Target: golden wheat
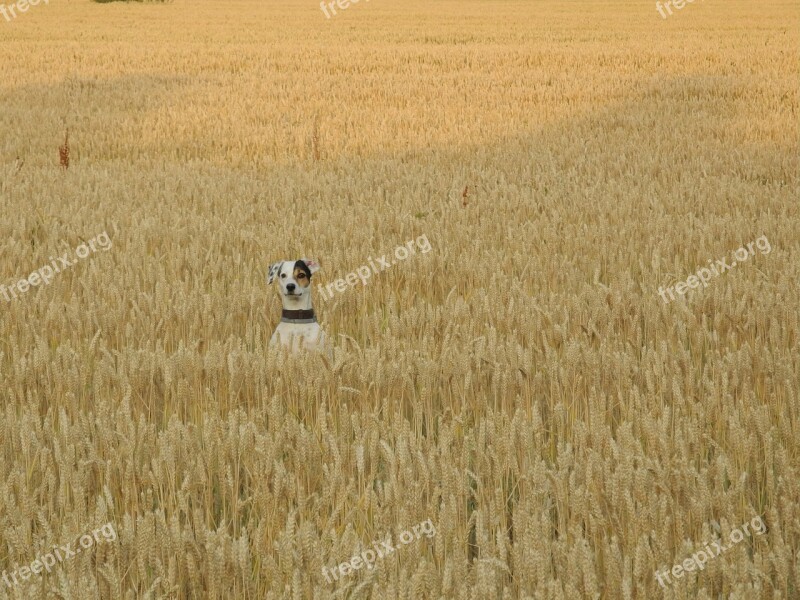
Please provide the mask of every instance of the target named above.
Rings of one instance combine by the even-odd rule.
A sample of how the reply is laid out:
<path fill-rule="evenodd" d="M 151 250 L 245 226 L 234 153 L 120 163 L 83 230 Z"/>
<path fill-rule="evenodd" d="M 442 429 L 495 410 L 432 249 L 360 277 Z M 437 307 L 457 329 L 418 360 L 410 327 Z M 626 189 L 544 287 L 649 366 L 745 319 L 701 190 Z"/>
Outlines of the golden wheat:
<path fill-rule="evenodd" d="M 107 230 L 114 246 L 9 302 L 0 295 L 0 569 L 11 574 L 53 546 L 110 521 L 119 538 L 10 588 L 0 580 L 0 598 L 543 598 L 800 598 L 800 239 L 797 51 L 800 16 L 794 2 L 697 2 L 664 20 L 649 3 L 377 0 L 355 4 L 328 20 L 314 2 L 111 4 L 52 1 L 0 25 L 3 61 L 0 161 L 0 282 L 9 285 L 93 235 Z M 334 357 L 276 355 L 267 344 L 280 316 L 280 300 L 265 282 L 267 266 L 278 259 L 315 255 L 322 264 L 314 285 L 326 285 L 380 254 L 424 233 L 433 247 L 316 307 L 336 347 Z M 684 300 L 664 304 L 655 291 L 762 234 L 773 246 Z M 438 532 L 330 585 L 320 570 L 350 559 L 363 544 L 431 518 Z M 711 541 L 760 514 L 768 528 L 662 589 L 655 576 Z"/>

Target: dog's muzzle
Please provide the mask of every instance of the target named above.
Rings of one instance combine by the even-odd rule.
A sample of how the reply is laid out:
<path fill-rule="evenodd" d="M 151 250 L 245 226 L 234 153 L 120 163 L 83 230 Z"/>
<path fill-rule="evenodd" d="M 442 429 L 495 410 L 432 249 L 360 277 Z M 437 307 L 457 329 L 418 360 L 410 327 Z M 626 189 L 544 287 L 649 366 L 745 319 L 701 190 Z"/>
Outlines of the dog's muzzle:
<path fill-rule="evenodd" d="M 282 309 L 281 322 L 297 324 L 303 324 L 316 323 L 317 321 L 314 310 L 313 309 L 305 310 L 296 310 Z"/>

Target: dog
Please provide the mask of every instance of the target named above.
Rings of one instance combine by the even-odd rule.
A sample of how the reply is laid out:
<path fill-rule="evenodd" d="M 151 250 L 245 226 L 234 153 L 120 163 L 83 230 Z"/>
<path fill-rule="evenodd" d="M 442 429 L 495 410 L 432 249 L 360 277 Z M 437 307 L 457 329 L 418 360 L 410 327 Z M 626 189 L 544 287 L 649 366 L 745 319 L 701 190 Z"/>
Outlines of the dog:
<path fill-rule="evenodd" d="M 317 321 L 311 298 L 311 282 L 313 274 L 317 272 L 320 267 L 317 261 L 312 259 L 301 259 L 293 261 L 280 261 L 272 264 L 269 268 L 267 285 L 278 279 L 283 306 L 281 320 L 270 341 L 270 346 L 282 346 L 290 348 L 293 353 L 298 353 L 301 349 L 327 351 L 327 338 Z"/>

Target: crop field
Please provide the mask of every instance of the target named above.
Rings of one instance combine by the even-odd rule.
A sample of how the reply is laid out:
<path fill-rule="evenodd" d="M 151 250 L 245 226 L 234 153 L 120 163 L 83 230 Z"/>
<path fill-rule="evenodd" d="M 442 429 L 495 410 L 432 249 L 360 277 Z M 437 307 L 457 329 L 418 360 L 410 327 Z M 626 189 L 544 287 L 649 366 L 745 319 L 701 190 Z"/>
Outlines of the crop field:
<path fill-rule="evenodd" d="M 797 1 L 467 0 L 307 0 L 176 0 L 172 2 L 0 1 L 0 352 L 0 600 L 11 599 L 495 599 L 509 600 L 800 599 L 800 5 Z M 325 351 L 288 352 L 269 343 L 281 319 L 282 296 L 266 279 L 272 263 L 314 258 L 321 268 L 311 276 L 313 307 L 330 344 Z"/>

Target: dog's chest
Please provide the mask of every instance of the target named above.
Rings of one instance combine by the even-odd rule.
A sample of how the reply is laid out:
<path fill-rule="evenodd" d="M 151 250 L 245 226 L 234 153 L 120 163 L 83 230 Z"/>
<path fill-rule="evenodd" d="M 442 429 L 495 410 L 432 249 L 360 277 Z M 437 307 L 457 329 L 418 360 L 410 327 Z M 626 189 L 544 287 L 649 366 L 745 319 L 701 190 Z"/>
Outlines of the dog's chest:
<path fill-rule="evenodd" d="M 298 324 L 281 322 L 276 329 L 271 341 L 273 343 L 279 343 L 284 346 L 290 347 L 294 350 L 298 350 L 301 346 L 311 350 L 323 346 L 324 336 L 319 323 Z"/>

